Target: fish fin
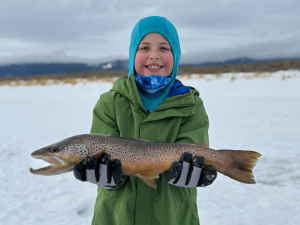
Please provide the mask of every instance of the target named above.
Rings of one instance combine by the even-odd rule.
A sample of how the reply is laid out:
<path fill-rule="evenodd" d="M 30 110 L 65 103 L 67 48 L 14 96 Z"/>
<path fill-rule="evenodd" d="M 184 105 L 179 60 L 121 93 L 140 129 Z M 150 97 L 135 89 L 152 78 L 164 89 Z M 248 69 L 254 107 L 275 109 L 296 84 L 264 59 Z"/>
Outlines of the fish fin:
<path fill-rule="evenodd" d="M 146 142 L 153 142 L 153 141 L 146 139 L 138 139 L 134 138 L 135 141 Z"/>
<path fill-rule="evenodd" d="M 154 180 L 155 179 L 159 177 L 159 174 L 155 172 L 151 172 L 147 173 L 144 173 L 135 175 L 138 177 L 142 180 L 149 186 L 155 189 L 157 188 L 157 186 Z"/>
<path fill-rule="evenodd" d="M 204 148 L 209 148 L 208 144 L 206 142 L 202 141 L 203 142 L 198 142 L 194 145 L 198 145 L 196 146 Z"/>
<path fill-rule="evenodd" d="M 261 154 L 253 151 L 249 151 L 229 150 L 218 150 L 219 154 L 224 154 L 228 160 L 221 163 L 217 163 L 216 165 L 211 165 L 214 167 L 220 172 L 227 176 L 228 176 L 233 179 L 239 181 L 243 183 L 254 184 L 255 182 L 254 176 L 252 172 L 252 170 L 256 164 Z"/>
<path fill-rule="evenodd" d="M 153 141 L 145 139 L 131 138 L 118 137 L 114 137 L 114 138 L 126 140 L 129 140 L 143 142 L 153 142 Z"/>
<path fill-rule="evenodd" d="M 107 147 L 100 152 L 95 155 L 94 154 L 94 158 L 100 159 L 102 155 L 110 146 Z"/>
<path fill-rule="evenodd" d="M 114 136 L 105 134 L 95 133 L 89 133 L 91 134 L 87 134 L 91 136 L 91 135 L 96 136 L 111 137 L 115 137 Z"/>

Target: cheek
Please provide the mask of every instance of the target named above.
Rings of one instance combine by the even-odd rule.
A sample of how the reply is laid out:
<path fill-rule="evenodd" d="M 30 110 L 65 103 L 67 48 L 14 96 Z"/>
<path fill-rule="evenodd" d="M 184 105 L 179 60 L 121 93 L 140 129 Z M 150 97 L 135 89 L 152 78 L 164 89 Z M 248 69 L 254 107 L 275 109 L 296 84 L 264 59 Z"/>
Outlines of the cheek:
<path fill-rule="evenodd" d="M 174 63 L 173 55 L 172 53 L 170 54 L 165 55 L 164 60 L 164 64 L 166 68 L 166 72 L 169 74 L 167 75 L 171 74 L 171 73 L 173 69 Z"/>
<path fill-rule="evenodd" d="M 147 58 L 142 54 L 138 52 L 137 52 L 135 57 L 134 66 L 136 73 L 142 75 L 142 71 L 144 67 L 145 62 L 145 58 Z"/>

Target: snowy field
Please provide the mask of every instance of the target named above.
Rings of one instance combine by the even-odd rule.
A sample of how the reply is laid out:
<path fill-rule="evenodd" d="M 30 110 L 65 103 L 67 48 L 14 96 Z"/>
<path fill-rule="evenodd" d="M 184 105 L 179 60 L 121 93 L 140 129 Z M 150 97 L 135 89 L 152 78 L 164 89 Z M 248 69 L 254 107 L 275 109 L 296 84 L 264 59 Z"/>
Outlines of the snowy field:
<path fill-rule="evenodd" d="M 198 89 L 203 100 L 210 120 L 210 143 L 212 148 L 252 150 L 260 152 L 262 156 L 254 170 L 257 184 L 253 185 L 242 184 L 220 174 L 214 184 L 206 188 L 198 188 L 198 202 L 199 216 L 201 225 L 242 225 L 253 224 L 292 225 L 299 224 L 300 216 L 300 78 L 300 72 L 283 71 L 275 73 L 270 78 L 236 79 L 231 83 L 228 76 L 212 80 L 199 79 L 195 78 L 181 80 L 185 85 L 192 86 Z M 92 110 L 101 93 L 111 89 L 112 83 L 97 82 L 85 84 L 67 85 L 0 87 L 0 224 L 15 225 L 29 225 L 33 224 L 44 225 L 60 224 L 85 225 L 91 222 L 96 194 L 96 187 L 92 184 L 79 182 L 74 178 L 72 173 L 51 177 L 37 176 L 30 173 L 29 167 L 39 168 L 49 164 L 42 161 L 31 158 L 30 153 L 37 149 L 76 134 L 89 133 L 92 116 Z M 281 80 L 282 74 L 290 75 L 297 75 L 289 79 Z"/>

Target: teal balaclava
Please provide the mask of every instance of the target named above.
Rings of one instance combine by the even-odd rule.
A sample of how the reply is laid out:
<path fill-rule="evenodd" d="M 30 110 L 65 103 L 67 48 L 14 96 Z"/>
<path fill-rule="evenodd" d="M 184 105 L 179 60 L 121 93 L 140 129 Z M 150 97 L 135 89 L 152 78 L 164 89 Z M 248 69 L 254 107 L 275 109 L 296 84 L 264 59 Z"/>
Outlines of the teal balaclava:
<path fill-rule="evenodd" d="M 146 110 L 153 110 L 166 98 L 172 87 L 176 79 L 178 65 L 180 58 L 181 53 L 179 40 L 176 28 L 174 26 L 170 21 L 163 17 L 156 16 L 152 16 L 141 19 L 135 26 L 132 31 L 129 52 L 129 76 L 135 72 L 134 65 L 135 57 L 138 46 L 143 37 L 149 33 L 154 32 L 158 33 L 164 36 L 167 40 L 171 46 L 173 55 L 174 63 L 170 81 L 164 88 L 156 92 L 151 94 L 140 91 L 140 96 L 144 106 Z"/>

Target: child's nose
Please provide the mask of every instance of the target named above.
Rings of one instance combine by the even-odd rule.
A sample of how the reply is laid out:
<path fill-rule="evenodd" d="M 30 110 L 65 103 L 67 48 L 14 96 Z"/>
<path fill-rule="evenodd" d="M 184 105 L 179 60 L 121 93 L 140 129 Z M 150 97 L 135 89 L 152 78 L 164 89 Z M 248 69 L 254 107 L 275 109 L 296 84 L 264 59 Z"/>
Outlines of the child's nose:
<path fill-rule="evenodd" d="M 154 50 L 150 52 L 149 57 L 151 59 L 159 59 L 160 57 L 157 51 Z"/>

